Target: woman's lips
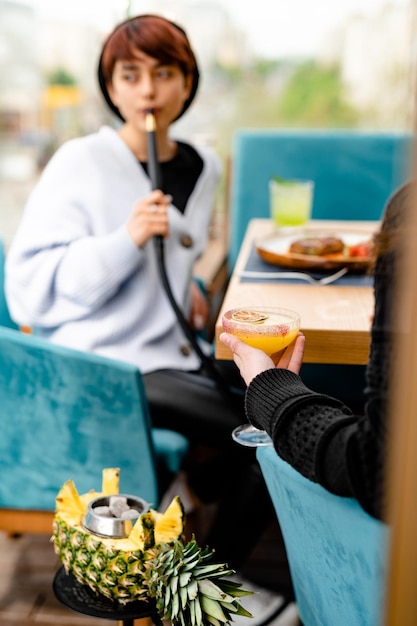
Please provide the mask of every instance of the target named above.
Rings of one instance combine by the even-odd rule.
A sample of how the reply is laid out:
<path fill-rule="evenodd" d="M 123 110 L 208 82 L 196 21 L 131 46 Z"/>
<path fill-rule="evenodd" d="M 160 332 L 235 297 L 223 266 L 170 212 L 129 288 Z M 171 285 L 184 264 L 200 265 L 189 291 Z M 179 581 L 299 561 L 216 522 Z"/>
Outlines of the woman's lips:
<path fill-rule="evenodd" d="M 155 117 L 160 111 L 161 110 L 153 107 L 148 107 L 146 108 L 141 110 L 142 115 L 146 116 L 146 115 L 150 113 L 154 115 Z"/>

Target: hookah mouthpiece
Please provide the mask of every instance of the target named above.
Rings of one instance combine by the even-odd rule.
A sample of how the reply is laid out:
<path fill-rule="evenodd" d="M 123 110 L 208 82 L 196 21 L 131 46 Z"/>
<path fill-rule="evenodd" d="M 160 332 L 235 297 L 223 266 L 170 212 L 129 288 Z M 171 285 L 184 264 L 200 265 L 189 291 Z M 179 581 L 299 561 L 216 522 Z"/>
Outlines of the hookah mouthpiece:
<path fill-rule="evenodd" d="M 147 134 L 148 167 L 148 171 L 153 190 L 157 189 L 161 189 L 162 183 L 157 151 L 156 138 L 156 121 L 152 109 L 149 109 L 146 114 L 145 121 L 145 126 Z"/>

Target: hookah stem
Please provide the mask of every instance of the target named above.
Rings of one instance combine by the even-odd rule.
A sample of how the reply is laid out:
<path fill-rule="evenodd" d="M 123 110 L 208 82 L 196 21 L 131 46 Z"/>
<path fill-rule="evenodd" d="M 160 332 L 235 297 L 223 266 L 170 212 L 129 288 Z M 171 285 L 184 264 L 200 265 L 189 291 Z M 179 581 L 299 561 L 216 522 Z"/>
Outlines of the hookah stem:
<path fill-rule="evenodd" d="M 147 135 L 148 170 L 151 181 L 152 188 L 153 190 L 162 188 L 162 178 L 158 160 L 156 140 L 156 122 L 152 110 L 148 110 L 145 119 L 145 124 Z"/>
<path fill-rule="evenodd" d="M 230 390 L 219 373 L 216 369 L 213 362 L 202 350 L 193 332 L 176 301 L 172 291 L 166 271 L 164 256 L 164 246 L 163 237 L 158 234 L 154 239 L 159 271 L 162 283 L 171 305 L 182 328 L 184 333 L 190 342 L 199 357 L 202 364 L 211 375 L 221 393 L 229 400 L 231 395 Z M 145 123 L 147 134 L 148 170 L 153 190 L 162 188 L 162 180 L 157 153 L 156 138 L 156 123 L 152 110 L 148 110 L 145 119 Z"/>

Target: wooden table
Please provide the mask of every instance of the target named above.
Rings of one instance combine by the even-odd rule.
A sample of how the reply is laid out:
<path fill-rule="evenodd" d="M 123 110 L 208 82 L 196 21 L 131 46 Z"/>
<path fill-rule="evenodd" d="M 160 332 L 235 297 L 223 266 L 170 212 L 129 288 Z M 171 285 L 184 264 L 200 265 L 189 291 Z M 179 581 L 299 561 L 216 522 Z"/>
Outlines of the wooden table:
<path fill-rule="evenodd" d="M 257 282 L 242 282 L 238 274 L 244 269 L 255 240 L 274 233 L 272 222 L 268 219 L 255 219 L 250 222 L 216 322 L 216 333 L 215 348 L 216 358 L 226 360 L 232 358 L 232 354 L 218 339 L 222 329 L 221 319 L 223 311 L 240 306 L 273 304 L 298 311 L 301 317 L 301 329 L 306 337 L 304 361 L 314 363 L 357 364 L 366 364 L 368 360 L 371 321 L 374 307 L 373 287 L 332 284 L 327 286 L 313 285 L 299 281 L 295 284 L 285 284 L 279 281 Z M 343 236 L 343 231 L 363 230 L 365 239 L 378 229 L 379 222 L 327 221 L 314 221 L 313 226 L 331 228 Z"/>

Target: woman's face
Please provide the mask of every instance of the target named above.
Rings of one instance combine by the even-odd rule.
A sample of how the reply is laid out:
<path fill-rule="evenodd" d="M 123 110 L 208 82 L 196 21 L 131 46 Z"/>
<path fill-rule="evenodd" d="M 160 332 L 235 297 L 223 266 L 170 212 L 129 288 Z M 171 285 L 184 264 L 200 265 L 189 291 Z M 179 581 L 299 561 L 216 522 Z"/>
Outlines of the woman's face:
<path fill-rule="evenodd" d="M 158 130 L 167 130 L 172 121 L 178 116 L 190 94 L 192 83 L 192 76 L 186 78 L 178 66 L 162 64 L 160 61 L 137 50 L 134 58 L 116 61 L 112 77 L 112 83 L 107 86 L 110 97 L 121 113 L 127 124 L 133 125 L 137 130 L 145 130 L 145 114 L 151 108 L 154 113 Z"/>

